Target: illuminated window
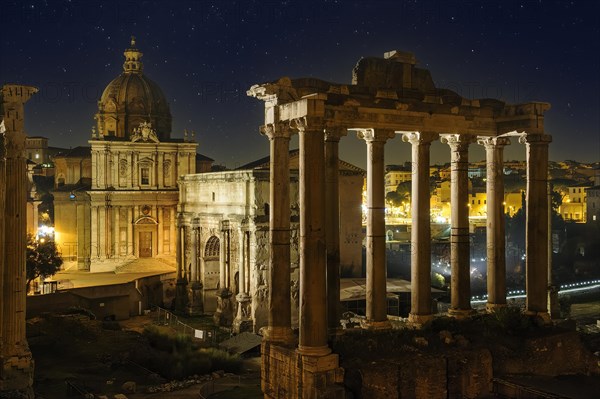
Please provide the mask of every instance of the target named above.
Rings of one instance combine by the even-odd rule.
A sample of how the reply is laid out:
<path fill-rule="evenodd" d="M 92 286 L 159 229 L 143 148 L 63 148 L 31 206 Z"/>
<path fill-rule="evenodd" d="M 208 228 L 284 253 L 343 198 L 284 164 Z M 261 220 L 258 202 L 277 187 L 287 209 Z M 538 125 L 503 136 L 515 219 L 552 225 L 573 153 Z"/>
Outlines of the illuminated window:
<path fill-rule="evenodd" d="M 144 185 L 149 185 L 149 168 L 143 167 L 145 168 L 141 168 L 141 184 Z"/>
<path fill-rule="evenodd" d="M 39 159 L 39 155 L 37 152 L 35 155 L 35 159 Z"/>

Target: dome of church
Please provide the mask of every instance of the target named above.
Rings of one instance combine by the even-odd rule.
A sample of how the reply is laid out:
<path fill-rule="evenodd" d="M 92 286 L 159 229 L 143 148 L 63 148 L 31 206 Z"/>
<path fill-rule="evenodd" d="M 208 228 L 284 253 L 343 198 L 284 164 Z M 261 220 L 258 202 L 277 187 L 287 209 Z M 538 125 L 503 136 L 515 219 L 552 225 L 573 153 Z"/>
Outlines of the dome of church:
<path fill-rule="evenodd" d="M 132 38 L 131 47 L 125 50 L 125 62 L 123 66 L 123 73 L 111 81 L 104 90 L 98 105 L 98 112 L 96 116 L 99 137 L 107 139 L 114 137 L 118 138 L 129 139 L 135 129 L 143 123 L 150 123 L 155 131 L 159 140 L 169 140 L 171 131 L 171 115 L 169 106 L 163 93 L 158 85 L 143 74 L 143 65 L 141 61 L 142 54 L 135 46 L 135 39 Z"/>

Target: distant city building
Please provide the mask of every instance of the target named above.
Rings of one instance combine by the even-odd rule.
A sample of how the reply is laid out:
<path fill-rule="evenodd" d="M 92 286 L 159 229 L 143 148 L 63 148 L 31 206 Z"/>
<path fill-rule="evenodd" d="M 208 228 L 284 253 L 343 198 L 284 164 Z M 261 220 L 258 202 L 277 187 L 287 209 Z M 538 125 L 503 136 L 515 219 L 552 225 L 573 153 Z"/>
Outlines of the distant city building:
<path fill-rule="evenodd" d="M 600 166 L 595 168 L 594 182 L 594 186 L 586 188 L 586 199 L 587 213 L 586 222 L 591 223 L 593 222 L 598 223 L 600 222 Z"/>
<path fill-rule="evenodd" d="M 411 168 L 409 163 L 409 165 L 399 166 L 401 165 L 389 165 L 386 167 L 385 182 L 385 193 L 391 192 L 395 191 L 398 185 L 403 182 L 411 181 L 412 177 L 412 172 Z"/>
<path fill-rule="evenodd" d="M 559 209 L 559 212 L 565 221 L 571 221 L 579 223 L 584 223 L 586 220 L 586 204 L 587 190 L 591 187 L 591 183 L 581 183 L 567 187 L 566 195 L 564 195 L 562 203 Z"/>
<path fill-rule="evenodd" d="M 25 153 L 28 160 L 36 163 L 37 164 L 47 163 L 50 161 L 48 151 L 48 138 L 40 136 L 28 136 L 25 141 Z"/>

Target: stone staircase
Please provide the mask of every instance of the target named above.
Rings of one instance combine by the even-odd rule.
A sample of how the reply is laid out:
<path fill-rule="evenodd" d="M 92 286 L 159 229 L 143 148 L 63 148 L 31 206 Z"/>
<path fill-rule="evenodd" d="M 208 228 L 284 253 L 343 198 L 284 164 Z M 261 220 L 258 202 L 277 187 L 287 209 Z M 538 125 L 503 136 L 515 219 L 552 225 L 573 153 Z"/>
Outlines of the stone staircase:
<path fill-rule="evenodd" d="M 167 273 L 176 271 L 175 261 L 168 258 L 138 258 L 118 266 L 115 270 L 115 274 L 132 273 L 163 272 Z"/>

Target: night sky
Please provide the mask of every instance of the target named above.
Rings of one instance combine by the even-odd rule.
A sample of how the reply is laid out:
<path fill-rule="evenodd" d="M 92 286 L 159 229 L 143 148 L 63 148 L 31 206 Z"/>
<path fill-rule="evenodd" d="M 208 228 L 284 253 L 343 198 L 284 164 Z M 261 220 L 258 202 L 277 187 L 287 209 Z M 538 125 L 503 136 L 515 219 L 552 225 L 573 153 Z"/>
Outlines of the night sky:
<path fill-rule="evenodd" d="M 144 73 L 161 86 L 170 104 L 173 120 L 173 137 L 183 137 L 183 129 L 195 130 L 200 152 L 232 168 L 268 154 L 268 141 L 257 132 L 263 117 L 263 103 L 244 94 L 251 85 L 286 77 L 312 76 L 340 83 L 350 83 L 352 68 L 362 56 L 382 56 L 385 51 L 396 49 L 415 53 L 419 66 L 430 70 L 437 86 L 449 88 L 468 98 L 494 97 L 509 102 L 545 101 L 553 104 L 545 119 L 546 132 L 553 136 L 550 153 L 551 160 L 573 159 L 588 162 L 600 161 L 600 1 L 589 0 L 573 1 L 399 1 L 241 1 L 237 2 L 177 0 L 169 1 L 1 1 L 0 83 L 22 83 L 40 87 L 40 92 L 28 103 L 26 117 L 27 134 L 50 137 L 50 146 L 67 147 L 87 144 L 99 98 L 104 87 L 122 71 L 123 53 L 132 35 L 137 36 L 137 47 L 143 52 Z M 341 142 L 341 158 L 365 167 L 366 147 L 353 133 Z M 410 146 L 397 138 L 386 144 L 386 164 L 410 161 Z M 449 162 L 449 147 L 436 142 L 432 147 L 432 162 Z M 506 159 L 524 159 L 524 146 L 515 143 L 505 150 Z M 471 145 L 471 160 L 484 159 L 481 146 Z"/>

